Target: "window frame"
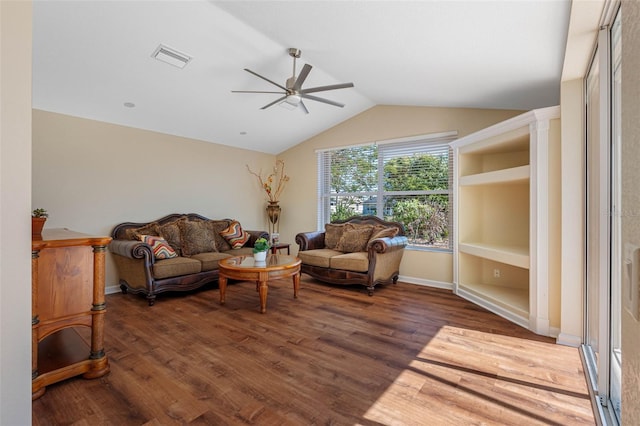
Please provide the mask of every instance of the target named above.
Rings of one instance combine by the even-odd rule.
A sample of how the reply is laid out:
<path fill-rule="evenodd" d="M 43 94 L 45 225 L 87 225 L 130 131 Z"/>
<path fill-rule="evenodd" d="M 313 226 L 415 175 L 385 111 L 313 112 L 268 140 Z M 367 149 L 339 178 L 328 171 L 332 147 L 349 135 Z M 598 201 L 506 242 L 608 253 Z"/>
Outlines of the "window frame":
<path fill-rule="evenodd" d="M 317 156 L 317 229 L 321 231 L 326 223 L 331 222 L 331 199 L 342 196 L 363 196 L 376 197 L 376 216 L 384 220 L 384 209 L 385 197 L 402 196 L 413 196 L 446 195 L 448 199 L 447 227 L 448 231 L 448 247 L 439 247 L 410 243 L 406 248 L 423 251 L 452 252 L 453 248 L 454 225 L 453 216 L 453 157 L 449 144 L 458 138 L 458 131 L 448 131 L 380 141 L 375 142 L 316 150 Z M 384 169 L 385 161 L 404 152 L 408 153 L 415 152 L 429 153 L 429 151 L 442 153 L 445 149 L 447 153 L 448 173 L 447 189 L 397 191 L 387 191 L 384 187 Z M 374 191 L 348 192 L 331 192 L 331 166 L 329 153 L 345 149 L 377 146 L 377 187 Z"/>

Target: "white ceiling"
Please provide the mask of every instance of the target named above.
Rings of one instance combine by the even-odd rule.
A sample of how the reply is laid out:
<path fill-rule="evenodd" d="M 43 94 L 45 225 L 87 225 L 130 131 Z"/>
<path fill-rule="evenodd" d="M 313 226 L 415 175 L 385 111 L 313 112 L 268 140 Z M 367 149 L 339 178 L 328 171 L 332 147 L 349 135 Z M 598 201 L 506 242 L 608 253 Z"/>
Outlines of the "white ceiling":
<path fill-rule="evenodd" d="M 560 83 L 571 3 L 567 0 L 501 1 L 158 1 L 77 1 L 35 0 L 33 10 L 33 107 L 40 109 L 275 154 L 297 144 L 375 105 L 395 105 L 529 109 L 558 104 Z M 233 94 L 231 90 L 273 90 L 278 88 L 242 70 L 248 68 L 283 85 L 293 70 L 288 47 L 302 49 L 298 72 L 306 62 L 314 66 L 303 88 L 353 81 L 356 87 L 314 94 L 346 104 L 343 108 L 305 100 L 310 115 L 276 106 L 263 110 L 259 109 L 279 96 L 264 94 Z M 151 58 L 151 54 L 161 43 L 194 57 L 183 70 Z M 124 107 L 127 102 L 136 104 L 134 108 Z"/>

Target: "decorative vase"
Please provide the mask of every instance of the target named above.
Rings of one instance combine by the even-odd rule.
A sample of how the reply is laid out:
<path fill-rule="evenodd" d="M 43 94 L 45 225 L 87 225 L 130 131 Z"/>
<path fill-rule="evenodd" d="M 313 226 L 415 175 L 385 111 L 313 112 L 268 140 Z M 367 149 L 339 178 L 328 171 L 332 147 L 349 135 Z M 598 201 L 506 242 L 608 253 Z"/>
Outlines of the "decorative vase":
<path fill-rule="evenodd" d="M 272 224 L 276 224 L 278 222 L 280 213 L 282 208 L 278 205 L 278 201 L 269 201 L 269 204 L 266 209 L 268 214 L 269 219 Z"/>
<path fill-rule="evenodd" d="M 278 201 L 270 201 L 266 208 L 267 213 L 269 218 L 269 231 L 270 237 L 275 233 L 279 233 L 279 226 L 278 222 L 281 211 L 281 207 L 278 205 Z"/>
<path fill-rule="evenodd" d="M 46 217 L 32 217 L 32 236 L 40 236 L 45 223 L 47 219 Z"/>
<path fill-rule="evenodd" d="M 257 262 L 264 262 L 266 261 L 267 251 L 263 251 L 261 252 L 256 252 L 252 255 L 254 255 L 254 261 Z"/>

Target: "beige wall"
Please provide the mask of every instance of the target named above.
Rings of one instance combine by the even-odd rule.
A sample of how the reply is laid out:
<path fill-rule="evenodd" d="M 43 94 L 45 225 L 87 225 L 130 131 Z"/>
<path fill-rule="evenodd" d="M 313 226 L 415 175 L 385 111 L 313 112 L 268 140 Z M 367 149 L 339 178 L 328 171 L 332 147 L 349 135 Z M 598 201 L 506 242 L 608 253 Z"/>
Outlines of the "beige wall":
<path fill-rule="evenodd" d="M 637 186 L 640 181 L 640 170 L 637 166 L 640 162 L 640 15 L 640 4 L 636 1 L 623 1 L 622 6 L 622 198 L 622 228 L 623 244 L 627 243 L 640 244 L 640 193 Z M 622 313 L 622 423 L 626 425 L 636 425 L 640 423 L 640 324 L 623 308 Z"/>
<path fill-rule="evenodd" d="M 43 111 L 33 110 L 33 182 L 32 205 L 36 208 L 46 208 L 50 215 L 45 228 L 65 227 L 76 231 L 98 235 L 109 235 L 114 225 L 125 221 L 144 222 L 157 219 L 167 214 L 195 212 L 210 218 L 237 218 L 246 229 L 268 230 L 264 197 L 255 178 L 246 171 L 246 164 L 255 169 L 268 170 L 274 166 L 275 156 L 246 150 Z M 107 262 L 106 284 L 109 292 L 117 287 L 117 279 L 112 261 L 108 255 Z"/>
<path fill-rule="evenodd" d="M 522 113 L 523 111 L 466 109 L 423 107 L 376 106 L 343 123 L 316 136 L 282 153 L 278 157 L 284 160 L 291 177 L 291 182 L 284 195 L 282 205 L 283 210 L 281 233 L 283 239 L 293 242 L 296 232 L 315 230 L 317 217 L 317 163 L 316 150 L 326 148 L 353 145 L 417 135 L 450 131 L 457 131 L 460 137 Z M 400 272 L 402 280 L 422 284 L 441 285 L 451 287 L 453 276 L 453 263 L 452 254 L 423 251 L 408 251 L 403 257 Z M 298 247 L 294 244 L 292 248 L 296 252 Z"/>
<path fill-rule="evenodd" d="M 0 1 L 0 8 L 0 425 L 31 425 L 31 288 L 30 205 L 31 179 L 30 166 L 31 144 L 31 68 L 32 6 L 30 1 Z"/>

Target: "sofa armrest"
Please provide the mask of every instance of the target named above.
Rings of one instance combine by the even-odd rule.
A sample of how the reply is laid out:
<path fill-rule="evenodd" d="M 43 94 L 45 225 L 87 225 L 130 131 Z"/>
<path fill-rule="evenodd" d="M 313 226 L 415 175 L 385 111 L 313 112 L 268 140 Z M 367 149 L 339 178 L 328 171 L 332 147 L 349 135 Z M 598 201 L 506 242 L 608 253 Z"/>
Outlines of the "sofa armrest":
<path fill-rule="evenodd" d="M 147 259 L 150 264 L 153 264 L 155 260 L 153 254 L 151 247 L 147 244 L 140 241 L 130 240 L 113 239 L 108 249 L 114 254 L 115 254 L 132 259 Z"/>
<path fill-rule="evenodd" d="M 299 245 L 299 251 L 304 251 L 325 248 L 325 232 L 315 231 L 317 232 L 308 232 L 298 233 L 295 238 L 296 243 Z"/>
<path fill-rule="evenodd" d="M 246 230 L 250 235 L 250 237 L 249 241 L 244 245 L 247 247 L 254 247 L 256 239 L 261 238 L 261 237 L 266 239 L 269 240 L 269 233 L 265 231 L 259 231 Z"/>
<path fill-rule="evenodd" d="M 396 236 L 391 238 L 387 237 L 381 238 L 377 238 L 371 241 L 369 246 L 369 250 L 374 252 L 381 253 L 389 252 L 404 249 L 408 244 L 408 238 L 405 236 Z"/>
<path fill-rule="evenodd" d="M 155 260 L 151 247 L 147 244 L 139 241 L 131 240 L 114 239 L 109 246 L 117 270 L 119 282 L 124 292 L 125 285 L 131 289 L 144 290 L 149 294 L 153 294 L 153 276 L 152 271 Z"/>

